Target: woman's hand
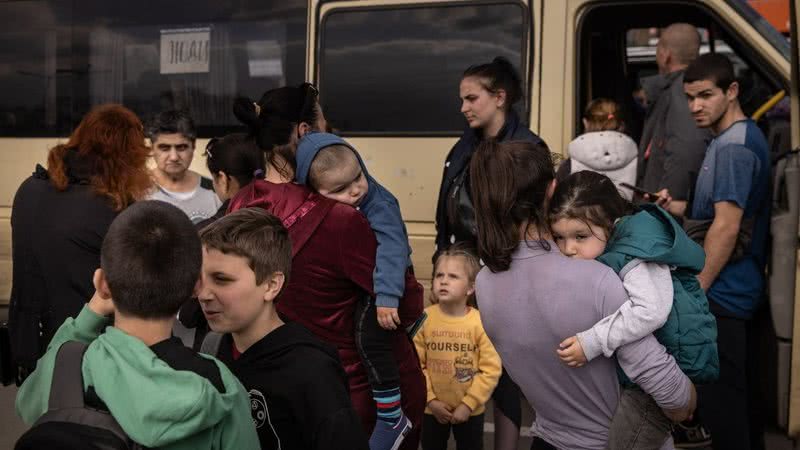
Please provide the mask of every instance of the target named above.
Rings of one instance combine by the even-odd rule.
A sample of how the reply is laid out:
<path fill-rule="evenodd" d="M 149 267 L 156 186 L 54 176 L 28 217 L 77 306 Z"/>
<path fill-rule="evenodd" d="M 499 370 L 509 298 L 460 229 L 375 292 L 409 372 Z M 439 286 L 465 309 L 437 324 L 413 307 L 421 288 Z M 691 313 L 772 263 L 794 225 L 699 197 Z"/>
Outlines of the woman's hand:
<path fill-rule="evenodd" d="M 451 423 L 453 418 L 453 414 L 452 410 L 448 405 L 441 401 L 434 399 L 429 402 L 428 405 L 437 421 L 441 424 L 446 424 Z"/>
<path fill-rule="evenodd" d="M 587 361 L 587 360 L 577 335 L 563 340 L 559 345 L 557 352 L 562 362 L 571 367 L 575 367 L 575 368 L 583 366 Z"/>
<path fill-rule="evenodd" d="M 396 330 L 401 323 L 398 313 L 398 308 L 382 307 L 378 306 L 376 309 L 377 313 L 377 319 L 382 328 L 389 330 Z"/>

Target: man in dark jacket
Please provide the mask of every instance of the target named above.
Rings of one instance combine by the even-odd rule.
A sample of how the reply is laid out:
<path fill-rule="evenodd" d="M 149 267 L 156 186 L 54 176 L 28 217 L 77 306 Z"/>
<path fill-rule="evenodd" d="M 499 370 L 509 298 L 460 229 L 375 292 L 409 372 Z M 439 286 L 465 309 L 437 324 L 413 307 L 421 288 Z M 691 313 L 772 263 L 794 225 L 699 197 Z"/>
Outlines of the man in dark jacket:
<path fill-rule="evenodd" d="M 683 23 L 675 23 L 662 30 L 656 51 L 656 60 L 660 74 L 642 81 L 650 104 L 647 114 L 640 145 L 637 179 L 639 186 L 650 192 L 657 192 L 666 189 L 673 198 L 669 211 L 680 216 L 688 201 L 690 192 L 698 173 L 705 150 L 711 138 L 709 131 L 697 127 L 689 111 L 683 88 L 683 76 L 685 68 L 698 56 L 700 43 L 699 33 L 694 26 Z"/>

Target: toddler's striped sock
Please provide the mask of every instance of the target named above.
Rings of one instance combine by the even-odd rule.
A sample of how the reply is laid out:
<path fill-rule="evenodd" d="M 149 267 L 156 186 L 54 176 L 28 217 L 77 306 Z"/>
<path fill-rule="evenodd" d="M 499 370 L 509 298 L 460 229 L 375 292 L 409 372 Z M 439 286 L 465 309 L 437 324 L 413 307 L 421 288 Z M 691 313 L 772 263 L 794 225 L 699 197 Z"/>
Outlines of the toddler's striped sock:
<path fill-rule="evenodd" d="M 376 403 L 377 409 L 377 419 L 389 423 L 393 425 L 397 423 L 402 416 L 401 403 L 401 396 L 399 387 L 383 390 L 373 390 L 373 397 Z"/>

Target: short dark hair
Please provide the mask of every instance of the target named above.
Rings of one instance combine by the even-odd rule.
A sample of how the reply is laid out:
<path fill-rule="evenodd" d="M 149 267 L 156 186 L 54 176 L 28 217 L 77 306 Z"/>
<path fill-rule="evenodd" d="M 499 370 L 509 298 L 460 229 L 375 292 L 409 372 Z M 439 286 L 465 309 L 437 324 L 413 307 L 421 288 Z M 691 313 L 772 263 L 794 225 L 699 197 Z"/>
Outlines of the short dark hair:
<path fill-rule="evenodd" d="M 290 274 L 292 255 L 292 247 L 288 231 L 283 225 L 280 219 L 263 209 L 252 207 L 238 210 L 225 216 L 209 225 L 201 231 L 200 238 L 204 247 L 220 251 L 225 254 L 232 254 L 246 258 L 250 267 L 255 274 L 256 283 L 261 284 L 272 274 L 276 272 L 283 273 L 287 282 Z"/>
<path fill-rule="evenodd" d="M 193 142 L 196 140 L 197 136 L 195 125 L 193 120 L 188 111 L 182 110 L 166 110 L 157 114 L 147 123 L 146 130 L 147 137 L 153 142 L 157 139 L 160 134 L 173 134 L 178 133 Z"/>
<path fill-rule="evenodd" d="M 199 237 L 191 221 L 180 209 L 168 203 L 159 201 L 143 201 L 135 203 L 118 215 L 111 225 L 103 241 L 101 253 L 101 267 L 105 273 L 115 306 L 122 313 L 144 319 L 161 319 L 174 316 L 184 302 L 191 298 L 200 274 L 202 255 Z"/>
<path fill-rule="evenodd" d="M 689 83 L 706 80 L 712 81 L 715 85 L 725 92 L 735 80 L 735 74 L 733 66 L 729 59 L 725 56 L 720 54 L 703 54 L 689 64 L 684 74 L 684 83 Z"/>
<path fill-rule="evenodd" d="M 315 190 L 319 190 L 319 182 L 322 174 L 335 168 L 340 167 L 349 161 L 355 161 L 355 164 L 359 164 L 358 159 L 353 149 L 346 145 L 337 144 L 326 147 L 320 150 L 314 158 L 310 167 L 308 178 L 308 184 Z"/>

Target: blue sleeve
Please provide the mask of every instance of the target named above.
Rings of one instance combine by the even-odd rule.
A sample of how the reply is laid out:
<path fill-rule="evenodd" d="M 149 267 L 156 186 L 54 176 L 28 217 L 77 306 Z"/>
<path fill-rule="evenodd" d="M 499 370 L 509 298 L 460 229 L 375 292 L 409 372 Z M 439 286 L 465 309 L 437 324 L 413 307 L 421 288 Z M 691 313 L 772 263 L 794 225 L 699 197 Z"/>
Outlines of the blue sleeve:
<path fill-rule="evenodd" d="M 376 263 L 373 279 L 377 306 L 397 308 L 404 292 L 405 286 L 405 275 L 409 262 L 409 247 L 407 235 L 398 204 L 387 199 L 371 206 L 368 211 L 367 218 L 375 234 L 377 240 Z"/>
<path fill-rule="evenodd" d="M 720 148 L 716 155 L 712 201 L 716 203 L 726 201 L 735 203 L 742 210 L 746 209 L 748 199 L 753 186 L 753 180 L 760 167 L 760 162 L 754 152 L 744 146 L 731 144 Z"/>

